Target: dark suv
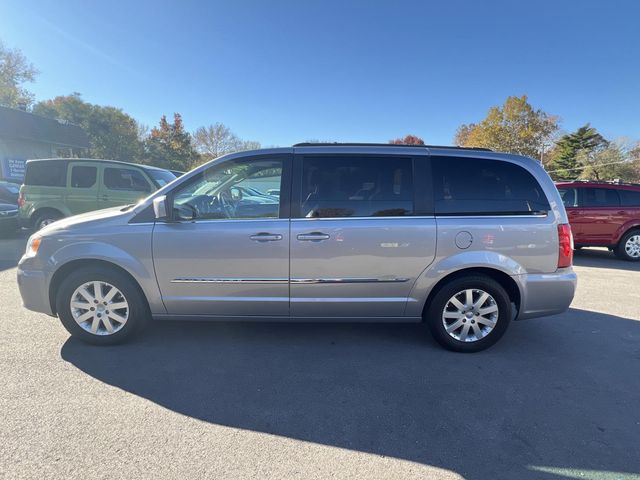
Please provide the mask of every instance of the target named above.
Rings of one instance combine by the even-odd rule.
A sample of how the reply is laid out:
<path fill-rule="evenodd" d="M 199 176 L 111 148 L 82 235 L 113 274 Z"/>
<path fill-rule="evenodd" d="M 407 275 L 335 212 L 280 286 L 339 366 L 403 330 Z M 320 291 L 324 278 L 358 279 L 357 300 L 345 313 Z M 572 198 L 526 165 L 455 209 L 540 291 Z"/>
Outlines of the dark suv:
<path fill-rule="evenodd" d="M 632 184 L 597 182 L 564 182 L 556 184 L 568 214 L 576 247 L 591 246 L 604 246 L 615 252 L 618 257 L 630 261 L 640 261 L 640 184 Z"/>

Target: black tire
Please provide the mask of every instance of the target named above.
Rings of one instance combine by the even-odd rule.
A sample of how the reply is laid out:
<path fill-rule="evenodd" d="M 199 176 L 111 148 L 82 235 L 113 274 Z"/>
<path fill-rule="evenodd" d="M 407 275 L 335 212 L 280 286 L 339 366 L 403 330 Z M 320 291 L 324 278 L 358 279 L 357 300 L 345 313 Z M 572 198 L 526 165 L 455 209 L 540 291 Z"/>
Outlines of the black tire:
<path fill-rule="evenodd" d="M 64 217 L 62 214 L 54 210 L 47 210 L 36 214 L 33 222 L 34 230 L 36 231 L 40 230 L 50 223 L 51 223 L 60 219 Z"/>
<path fill-rule="evenodd" d="M 445 348 L 453 351 L 466 353 L 477 352 L 488 348 L 497 342 L 504 334 L 512 318 L 512 309 L 511 300 L 503 287 L 496 281 L 489 277 L 478 274 L 472 274 L 466 276 L 455 278 L 440 288 L 431 301 L 426 311 L 424 320 L 435 340 Z M 443 314 L 448 302 L 454 295 L 468 289 L 478 289 L 488 293 L 493 297 L 498 308 L 497 322 L 491 331 L 479 340 L 464 342 L 454 338 L 447 332 L 443 320 Z"/>
<path fill-rule="evenodd" d="M 634 257 L 630 256 L 626 251 L 625 246 L 627 242 L 631 237 L 635 236 L 640 235 L 640 230 L 636 229 L 629 231 L 623 235 L 620 241 L 614 250 L 615 255 L 619 258 L 623 260 L 635 262 L 640 260 L 640 256 Z"/>
<path fill-rule="evenodd" d="M 61 283 L 56 296 L 56 310 L 63 325 L 71 335 L 84 342 L 96 345 L 111 345 L 123 343 L 131 339 L 147 325 L 150 318 L 150 312 L 143 293 L 137 284 L 126 275 L 119 271 L 105 267 L 98 266 L 83 268 L 73 272 Z M 102 281 L 114 286 L 122 293 L 128 304 L 128 318 L 122 327 L 114 333 L 107 335 L 100 335 L 94 334 L 82 328 L 75 320 L 71 311 L 71 298 L 76 289 L 82 285 L 92 281 Z"/>

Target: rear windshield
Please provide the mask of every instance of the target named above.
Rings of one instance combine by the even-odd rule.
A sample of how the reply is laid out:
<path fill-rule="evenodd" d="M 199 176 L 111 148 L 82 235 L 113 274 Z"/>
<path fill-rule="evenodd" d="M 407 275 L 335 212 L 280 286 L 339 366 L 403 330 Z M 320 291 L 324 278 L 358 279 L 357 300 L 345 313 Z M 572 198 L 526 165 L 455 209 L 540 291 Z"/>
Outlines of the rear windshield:
<path fill-rule="evenodd" d="M 157 187 L 162 187 L 174 180 L 177 177 L 171 172 L 167 170 L 145 169 L 146 173 L 150 176 Z"/>
<path fill-rule="evenodd" d="M 537 180 L 525 169 L 515 164 L 504 161 L 484 159 L 448 157 L 434 157 L 432 161 L 435 209 L 436 214 L 445 215 L 523 215 L 547 212 L 550 208 L 547 198 Z"/>
<path fill-rule="evenodd" d="M 24 185 L 41 186 L 51 186 L 62 187 L 66 186 L 66 174 L 67 162 L 61 161 L 50 161 L 46 162 L 31 162 L 27 163 Z"/>

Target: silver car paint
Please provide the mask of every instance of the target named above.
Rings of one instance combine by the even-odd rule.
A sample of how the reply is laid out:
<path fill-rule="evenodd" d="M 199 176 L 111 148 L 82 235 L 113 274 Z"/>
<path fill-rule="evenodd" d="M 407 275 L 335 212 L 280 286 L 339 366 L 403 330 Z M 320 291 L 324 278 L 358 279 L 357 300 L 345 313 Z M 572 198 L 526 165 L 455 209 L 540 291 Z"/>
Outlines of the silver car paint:
<path fill-rule="evenodd" d="M 199 317 L 305 319 L 381 319 L 401 321 L 419 321 L 429 293 L 435 284 L 449 274 L 471 267 L 483 267 L 498 270 L 510 276 L 521 291 L 520 318 L 558 313 L 570 306 L 577 278 L 570 268 L 557 270 L 558 243 L 557 223 L 569 223 L 557 190 L 538 162 L 522 157 L 490 152 L 398 147 L 315 146 L 265 150 L 228 155 L 202 166 L 170 183 L 129 211 L 113 209 L 64 219 L 41 231 L 43 239 L 40 251 L 35 258 L 22 257 L 18 272 L 20 289 L 26 308 L 53 314 L 48 295 L 52 276 L 58 268 L 73 260 L 96 259 L 111 262 L 125 269 L 137 280 L 149 303 L 153 316 L 160 318 L 195 318 Z M 328 153 L 473 156 L 516 163 L 531 172 L 541 185 L 551 205 L 550 214 L 541 216 L 451 217 L 398 217 L 331 219 L 220 220 L 172 224 L 157 222 L 138 224 L 127 222 L 159 197 L 215 163 L 255 154 Z M 278 241 L 254 242 L 249 237 L 259 233 L 269 233 L 283 236 Z M 299 240 L 298 235 L 322 233 L 330 237 L 324 240 Z"/>

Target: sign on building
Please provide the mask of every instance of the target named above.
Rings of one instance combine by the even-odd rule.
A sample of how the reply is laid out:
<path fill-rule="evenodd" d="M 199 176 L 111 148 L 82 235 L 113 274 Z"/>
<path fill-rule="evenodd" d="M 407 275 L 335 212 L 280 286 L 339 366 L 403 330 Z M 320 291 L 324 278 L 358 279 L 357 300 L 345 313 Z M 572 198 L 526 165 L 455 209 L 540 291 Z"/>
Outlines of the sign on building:
<path fill-rule="evenodd" d="M 24 180 L 26 159 L 6 158 L 0 160 L 1 174 L 1 178 L 8 181 L 21 182 Z"/>

